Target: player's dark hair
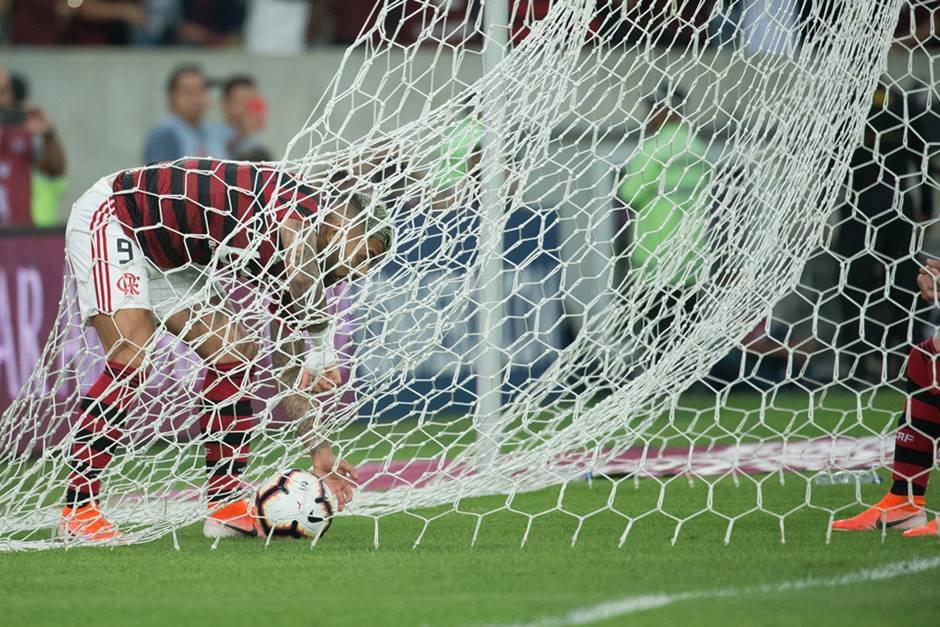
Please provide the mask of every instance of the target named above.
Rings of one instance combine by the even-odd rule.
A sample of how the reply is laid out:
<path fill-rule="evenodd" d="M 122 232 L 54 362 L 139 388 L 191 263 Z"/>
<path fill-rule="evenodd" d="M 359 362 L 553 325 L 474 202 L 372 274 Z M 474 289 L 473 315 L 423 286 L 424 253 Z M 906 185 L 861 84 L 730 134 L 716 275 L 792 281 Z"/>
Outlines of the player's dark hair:
<path fill-rule="evenodd" d="M 232 91 L 240 87 L 256 88 L 257 84 L 255 80 L 252 76 L 245 74 L 238 74 L 227 78 L 222 84 L 222 97 L 228 99 L 231 95 Z"/>
<path fill-rule="evenodd" d="M 354 191 L 356 180 L 347 169 L 338 169 L 331 174 L 326 184 L 325 197 L 327 203 L 332 199 L 352 209 L 352 215 L 347 217 L 356 217 L 365 214 L 364 226 L 368 237 L 380 240 L 383 245 L 383 254 L 389 251 L 394 241 L 394 229 L 386 206 L 369 194 Z"/>
<path fill-rule="evenodd" d="M 197 74 L 205 79 L 206 75 L 201 66 L 194 64 L 183 64 L 174 68 L 168 78 L 166 85 L 166 91 L 167 95 L 171 95 L 176 89 L 181 78 L 187 74 Z"/>
<path fill-rule="evenodd" d="M 365 226 L 367 237 L 377 239 L 383 243 L 383 254 L 389 251 L 392 245 L 394 237 L 394 230 L 387 207 L 381 201 L 377 201 L 374 197 L 364 193 L 353 192 L 348 199 L 348 203 L 353 209 L 357 216 L 366 213 Z"/>
<path fill-rule="evenodd" d="M 353 207 L 355 215 L 360 215 L 369 205 L 371 200 L 370 197 L 362 193 L 351 193 L 348 199 L 348 203 Z"/>

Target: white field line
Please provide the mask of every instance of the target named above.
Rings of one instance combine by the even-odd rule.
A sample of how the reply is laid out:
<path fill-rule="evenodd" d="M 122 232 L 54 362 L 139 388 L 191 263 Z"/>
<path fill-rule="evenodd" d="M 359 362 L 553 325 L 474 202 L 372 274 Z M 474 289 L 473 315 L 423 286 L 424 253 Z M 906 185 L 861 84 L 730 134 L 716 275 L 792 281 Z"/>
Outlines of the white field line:
<path fill-rule="evenodd" d="M 928 571 L 940 567 L 940 556 L 886 564 L 878 567 L 852 572 L 826 579 L 812 578 L 749 587 L 695 591 L 673 594 L 653 594 L 629 597 L 606 602 L 593 606 L 578 608 L 559 616 L 549 617 L 528 623 L 516 623 L 513 627 L 549 627 L 588 624 L 634 613 L 663 607 L 683 601 L 713 598 L 725 598 L 752 595 L 780 593 L 810 589 L 830 588 L 883 580 Z"/>

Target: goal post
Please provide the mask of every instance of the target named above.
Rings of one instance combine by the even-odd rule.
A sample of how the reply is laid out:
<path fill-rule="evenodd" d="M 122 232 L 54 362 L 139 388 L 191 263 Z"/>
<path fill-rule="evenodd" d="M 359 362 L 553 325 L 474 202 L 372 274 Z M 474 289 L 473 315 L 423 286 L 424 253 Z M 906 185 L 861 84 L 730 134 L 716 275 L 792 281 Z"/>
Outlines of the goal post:
<path fill-rule="evenodd" d="M 479 310 L 481 349 L 476 363 L 477 401 L 475 416 L 480 465 L 490 465 L 496 460 L 499 446 L 498 431 L 502 401 L 502 386 L 500 382 L 505 360 L 503 356 L 504 344 L 502 337 L 505 293 L 503 281 L 504 228 L 505 198 L 503 188 L 507 181 L 502 140 L 504 114 L 502 94 L 497 91 L 484 94 L 477 98 L 485 131 L 481 143 L 481 184 L 480 202 L 481 222 L 479 256 L 484 260 L 480 271 L 481 301 Z M 483 47 L 484 74 L 491 75 L 499 71 L 499 66 L 508 47 L 509 7 L 507 0 L 493 0 L 483 5 L 484 30 L 485 36 Z"/>
<path fill-rule="evenodd" d="M 377 543 L 384 519 L 407 511 L 423 524 L 418 537 L 443 513 L 473 516 L 477 533 L 490 515 L 508 511 L 527 518 L 524 543 L 538 515 L 513 509 L 515 495 L 561 485 L 556 508 L 582 523 L 604 512 L 624 519 L 623 543 L 637 520 L 660 514 L 675 522 L 675 540 L 689 521 L 705 514 L 727 522 L 726 541 L 744 516 L 769 517 L 783 530 L 788 517 L 821 508 L 831 514 L 860 503 L 854 492 L 836 506 L 813 499 L 819 472 L 886 466 L 890 456 L 890 411 L 900 411 L 903 394 L 881 401 L 897 383 L 888 365 L 862 387 L 850 382 L 864 358 L 893 354 L 887 340 L 856 353 L 851 369 L 837 365 L 847 348 L 836 335 L 850 322 L 835 301 L 856 292 L 847 270 L 853 257 L 836 258 L 831 239 L 859 199 L 845 185 L 862 174 L 859 158 L 881 76 L 900 72 L 887 84 L 902 97 L 928 97 L 905 62 L 888 67 L 901 2 L 810 3 L 808 14 L 779 16 L 776 3 L 751 3 L 746 21 L 736 21 L 723 2 L 642 0 L 615 8 L 590 0 L 531 3 L 515 0 L 423 2 L 387 0 L 343 57 L 329 86 L 275 167 L 319 189 L 337 180 L 383 204 L 396 228 L 393 246 L 378 268 L 330 295 L 330 315 L 343 326 L 337 346 L 349 377 L 313 411 L 314 433 L 360 467 L 360 487 L 347 513 L 373 519 Z M 203 519 L 206 512 L 206 472 L 201 455 L 204 364 L 181 342 L 162 334 L 147 351 L 147 375 L 128 407 L 120 441 L 100 475 L 102 509 L 124 532 L 123 542 L 147 542 Z M 0 551 L 72 546 L 80 540 L 53 536 L 90 373 L 103 369 L 103 352 L 93 333 L 79 325 L 75 274 L 68 273 L 57 323 L 33 374 L 0 421 Z M 255 486 L 310 460 L 294 419 L 285 419 L 272 356 L 296 338 L 269 336 L 270 296 L 257 288 L 253 253 L 234 255 L 219 241 L 211 263 L 198 271 L 224 295 L 201 304 L 203 313 L 226 313 L 258 346 L 249 394 L 256 416 L 244 481 Z M 604 479 L 606 496 L 592 513 L 567 507 L 564 491 L 587 476 Z M 729 481 L 754 494 L 745 512 L 728 512 L 719 492 Z M 675 507 L 685 477 L 706 487 L 707 495 Z M 910 40 L 897 54 L 936 59 L 935 53 Z M 805 489 L 772 502 L 780 480 Z M 862 238 L 858 254 L 878 258 L 877 240 Z M 869 294 L 888 293 L 896 272 L 889 263 L 884 282 Z M 905 181 L 937 186 L 912 171 Z M 930 147 L 905 145 L 931 161 Z M 827 288 L 812 273 L 833 273 Z M 903 198 L 889 209 L 903 217 Z"/>

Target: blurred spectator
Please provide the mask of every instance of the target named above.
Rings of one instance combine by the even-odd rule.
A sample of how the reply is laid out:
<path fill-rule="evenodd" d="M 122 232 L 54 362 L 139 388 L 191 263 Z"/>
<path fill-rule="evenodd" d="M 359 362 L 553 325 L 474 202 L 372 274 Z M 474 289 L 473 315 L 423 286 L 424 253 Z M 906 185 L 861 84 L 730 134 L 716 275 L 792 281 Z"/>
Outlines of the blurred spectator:
<path fill-rule="evenodd" d="M 599 0 L 597 14 L 599 33 L 606 45 L 615 46 L 625 43 L 630 45 L 640 42 L 666 47 L 684 46 L 692 42 L 704 43 L 707 36 L 707 25 L 712 12 L 713 3 L 704 1 L 692 2 L 677 2 L 673 0 Z"/>
<path fill-rule="evenodd" d="M 382 3 L 377 0 L 360 0 L 353 2 L 346 0 L 330 0 L 329 9 L 335 19 L 335 30 L 333 34 L 333 44 L 348 45 L 354 42 L 365 28 L 371 28 L 375 23 L 380 13 L 380 7 Z M 390 20 L 395 22 L 395 26 L 387 32 L 396 33 L 400 30 L 397 25 L 403 18 L 404 7 L 398 5 L 384 15 L 385 23 L 389 24 Z"/>
<path fill-rule="evenodd" d="M 12 76 L 8 70 L 0 67 L 0 225 L 31 225 L 33 170 L 52 178 L 64 176 L 65 170 L 64 152 L 53 127 L 41 108 L 22 105 L 23 97 L 18 104 Z M 25 97 L 25 82 L 20 80 L 19 95 Z"/>
<path fill-rule="evenodd" d="M 709 22 L 710 43 L 715 46 L 727 46 L 740 47 L 750 52 L 760 52 L 785 53 L 795 50 L 800 38 L 801 3 L 808 0 L 725 0 L 720 6 L 716 5 Z"/>
<path fill-rule="evenodd" d="M 799 19 L 801 32 L 800 37 L 801 44 L 821 43 L 831 39 L 832 26 L 841 14 L 843 6 L 839 3 L 817 0 L 800 0 L 800 14 Z"/>
<path fill-rule="evenodd" d="M 481 122 L 478 107 L 473 104 L 474 95 L 470 93 L 463 97 L 461 104 L 461 114 L 456 123 L 443 130 L 443 140 L 439 149 L 437 158 L 429 172 L 429 177 L 436 192 L 432 207 L 437 210 L 445 210 L 453 205 L 455 199 L 459 196 L 461 186 L 474 185 L 482 174 L 480 168 L 485 130 Z"/>
<path fill-rule="evenodd" d="M 166 88 L 170 115 L 151 131 L 146 141 L 144 155 L 144 163 L 173 160 L 186 156 L 209 156 L 219 158 L 229 158 L 226 143 L 231 133 L 225 126 L 206 121 L 205 116 L 209 105 L 207 79 L 201 68 L 195 65 L 183 65 L 174 70 L 169 77 Z"/>
<path fill-rule="evenodd" d="M 176 27 L 180 20 L 181 12 L 180 0 L 144 0 L 146 18 L 142 27 L 137 30 L 135 42 L 138 45 L 162 45 L 175 43 Z"/>
<path fill-rule="evenodd" d="M 707 228 L 707 216 L 694 214 L 700 207 L 699 196 L 707 189 L 711 169 L 705 158 L 706 147 L 682 116 L 681 109 L 685 94 L 666 86 L 661 86 L 649 101 L 650 113 L 647 124 L 648 134 L 641 142 L 634 157 L 628 164 L 618 191 L 618 198 L 635 213 L 633 233 L 633 266 L 641 274 L 656 275 L 672 287 L 679 288 L 693 284 L 704 257 L 699 249 L 704 246 Z M 680 263 L 672 262 L 666 268 L 660 267 L 663 256 L 672 244 L 671 240 L 684 229 L 697 234 L 690 242 L 694 246 Z"/>
<path fill-rule="evenodd" d="M 231 132 L 226 146 L 228 154 L 233 158 L 241 160 L 248 160 L 245 155 L 259 148 L 263 149 L 258 134 L 265 128 L 267 103 L 259 91 L 253 78 L 246 75 L 238 75 L 230 78 L 223 84 L 222 105 L 223 114 Z"/>
<path fill-rule="evenodd" d="M 799 10 L 798 0 L 742 0 L 741 24 L 744 47 L 748 52 L 767 52 L 783 54 L 795 50 L 799 37 L 799 30 L 798 26 Z"/>
<path fill-rule="evenodd" d="M 60 158 L 62 174 L 50 176 L 49 172 L 55 172 L 57 168 L 43 170 L 35 168 L 31 177 L 31 195 L 30 212 L 33 225 L 41 227 L 53 226 L 61 222 L 58 213 L 60 202 L 66 188 L 66 179 L 64 175 L 64 154 Z M 14 108 L 24 112 L 30 110 L 28 103 L 29 93 L 28 81 L 21 75 L 11 73 L 11 82 L 13 93 Z"/>
<path fill-rule="evenodd" d="M 549 11 L 551 4 L 551 0 L 520 0 L 511 4 L 510 12 L 514 12 L 510 20 L 510 41 L 514 44 L 519 44 L 527 37 L 531 30 L 531 26 L 537 21 L 545 18 Z"/>
<path fill-rule="evenodd" d="M 60 9 L 63 13 L 65 25 L 62 42 L 67 44 L 82 45 L 127 45 L 133 42 L 135 30 L 146 24 L 146 14 L 142 0 L 72 0 L 67 3 L 60 3 Z"/>
<path fill-rule="evenodd" d="M 895 32 L 895 42 L 899 47 L 910 48 L 940 45 L 940 0 L 903 0 Z M 825 40 L 831 38 L 831 27 L 840 17 L 843 3 L 833 2 L 826 0 L 801 0 L 801 19 L 804 42 L 813 38 Z"/>
<path fill-rule="evenodd" d="M 842 364 L 843 370 L 856 373 L 860 380 L 880 381 L 882 377 L 882 356 L 894 353 L 896 362 L 888 372 L 899 366 L 910 342 L 919 340 L 915 277 L 917 264 L 912 252 L 919 248 L 917 224 L 934 216 L 932 189 L 924 183 L 929 174 L 922 166 L 926 162 L 924 137 L 928 132 L 926 111 L 921 115 L 911 115 L 917 105 L 897 90 L 881 85 L 874 94 L 862 144 L 852 156 L 847 203 L 838 209 L 840 219 L 834 247 L 842 263 L 840 282 L 842 318 L 837 337 L 839 349 L 850 358 Z"/>
<path fill-rule="evenodd" d="M 632 214 L 631 225 L 630 269 L 625 290 L 641 284 L 645 291 L 658 293 L 645 314 L 654 340 L 667 332 L 680 315 L 692 315 L 697 298 L 696 288 L 705 267 L 708 226 L 707 204 L 703 197 L 708 191 L 711 169 L 706 159 L 706 147 L 682 115 L 684 94 L 668 85 L 661 85 L 649 101 L 650 111 L 646 126 L 649 132 L 640 142 L 634 157 L 628 164 L 617 195 Z"/>
<path fill-rule="evenodd" d="M 708 28 L 710 45 L 717 47 L 724 47 L 733 48 L 740 45 L 741 35 L 740 31 L 745 0 L 726 0 L 720 6 L 716 6 L 709 21 Z"/>
<path fill-rule="evenodd" d="M 714 10 L 708 26 L 712 44 L 726 46 L 734 43 L 755 51 L 783 53 L 793 48 L 798 43 L 831 39 L 831 27 L 842 14 L 840 3 L 824 0 L 725 0 L 719 5 L 716 0 L 711 0 Z M 907 47 L 940 45 L 940 0 L 904 0 L 895 34 L 898 44 Z"/>
<path fill-rule="evenodd" d="M 465 46 L 475 42 L 481 42 L 482 29 L 482 21 L 479 16 L 483 0 L 452 0 L 447 3 L 429 3 L 425 5 L 425 13 L 419 15 L 417 9 L 421 4 L 414 2 L 405 6 L 402 15 L 396 16 L 387 13 L 384 20 L 386 29 L 395 32 L 395 27 L 401 21 L 402 27 L 398 42 L 407 44 L 420 40 L 429 33 L 433 41 L 424 41 L 423 45 L 436 45 L 435 41 L 442 41 L 455 46 Z M 516 9 L 521 24 L 527 14 L 537 18 L 544 17 L 537 14 L 540 8 L 535 8 L 535 17 L 531 8 L 525 5 L 533 4 L 545 5 L 548 0 L 514 0 L 508 4 L 511 11 Z M 510 37 L 513 38 L 513 17 L 508 15 L 502 18 L 510 21 Z M 528 32 L 520 35 L 520 40 Z"/>
<path fill-rule="evenodd" d="M 230 46 L 239 42 L 245 17 L 245 0 L 181 0 L 181 22 L 176 32 L 177 43 L 189 45 L 213 47 Z"/>
<path fill-rule="evenodd" d="M 245 30 L 245 47 L 248 52 L 257 53 L 283 55 L 298 54 L 306 48 L 306 41 L 312 13 L 312 0 L 249 0 Z"/>
<path fill-rule="evenodd" d="M 519 45 L 530 33 L 534 24 L 548 16 L 553 0 L 516 0 L 510 3 L 510 9 L 512 13 L 510 21 L 510 44 Z M 467 16 L 460 16 L 460 20 L 465 20 L 471 25 L 475 23 L 475 15 L 482 2 L 469 2 L 470 6 L 467 10 Z M 589 39 L 598 32 L 602 16 L 596 14 L 585 37 Z M 455 31 L 452 26 L 448 31 Z"/>
<path fill-rule="evenodd" d="M 60 44 L 60 18 L 59 9 L 62 0 L 10 0 L 8 16 L 10 42 L 15 45 L 43 46 Z"/>

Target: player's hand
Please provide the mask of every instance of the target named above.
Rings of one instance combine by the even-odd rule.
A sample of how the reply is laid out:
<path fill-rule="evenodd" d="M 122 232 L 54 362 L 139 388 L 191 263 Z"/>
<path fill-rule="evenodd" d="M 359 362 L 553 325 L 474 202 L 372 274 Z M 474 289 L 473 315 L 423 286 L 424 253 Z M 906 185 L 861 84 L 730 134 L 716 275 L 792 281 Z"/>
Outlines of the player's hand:
<path fill-rule="evenodd" d="M 937 283 L 940 278 L 940 259 L 927 259 L 926 266 L 920 267 L 917 278 L 917 283 L 921 293 L 922 298 L 926 301 L 933 303 L 937 301 L 938 294 Z"/>
<path fill-rule="evenodd" d="M 300 384 L 300 390 L 308 390 L 315 394 L 321 394 L 332 390 L 342 384 L 342 376 L 340 370 L 337 366 L 332 366 L 324 370 L 320 375 L 315 377 L 309 373 L 306 369 L 302 369 Z"/>
<path fill-rule="evenodd" d="M 339 511 L 343 511 L 348 503 L 352 500 L 354 484 L 358 481 L 358 475 L 354 466 L 345 460 L 337 460 L 330 447 L 325 446 L 316 450 L 313 456 L 313 465 L 312 470 L 314 475 L 320 477 L 337 499 Z"/>

